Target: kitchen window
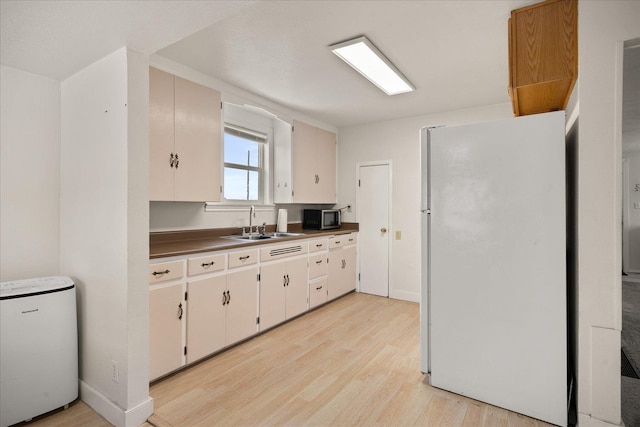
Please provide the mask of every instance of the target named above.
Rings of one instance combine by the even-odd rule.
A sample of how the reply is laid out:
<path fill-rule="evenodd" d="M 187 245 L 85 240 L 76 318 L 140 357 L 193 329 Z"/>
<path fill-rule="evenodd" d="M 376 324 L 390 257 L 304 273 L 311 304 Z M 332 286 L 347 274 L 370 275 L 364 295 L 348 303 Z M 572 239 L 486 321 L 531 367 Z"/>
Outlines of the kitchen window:
<path fill-rule="evenodd" d="M 224 129 L 224 136 L 223 151 L 224 155 L 223 194 L 224 201 L 263 203 L 264 197 L 263 191 L 265 175 L 264 166 L 265 148 L 267 144 L 267 134 L 226 123 Z"/>

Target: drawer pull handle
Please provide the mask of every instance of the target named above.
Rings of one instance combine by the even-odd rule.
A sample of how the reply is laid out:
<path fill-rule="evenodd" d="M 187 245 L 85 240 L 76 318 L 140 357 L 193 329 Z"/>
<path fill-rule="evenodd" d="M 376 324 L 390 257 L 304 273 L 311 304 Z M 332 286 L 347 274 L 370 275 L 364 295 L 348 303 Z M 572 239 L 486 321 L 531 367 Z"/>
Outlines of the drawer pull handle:
<path fill-rule="evenodd" d="M 316 264 L 321 264 L 322 262 L 322 260 L 318 260 L 317 262 L 316 260 Z"/>
<path fill-rule="evenodd" d="M 318 248 L 320 248 L 324 245 L 322 244 L 316 244 L 317 249 Z"/>
<path fill-rule="evenodd" d="M 340 244 L 340 241 L 335 241 L 336 246 L 338 244 Z"/>
<path fill-rule="evenodd" d="M 183 316 L 183 312 L 182 303 L 180 303 L 178 307 L 178 319 L 181 320 Z"/>
<path fill-rule="evenodd" d="M 209 267 L 214 265 L 215 263 L 216 262 L 212 261 L 208 263 L 203 263 L 200 265 L 204 268 Z"/>
<path fill-rule="evenodd" d="M 170 271 L 171 270 L 167 269 L 163 271 L 155 271 L 151 274 L 153 274 L 153 276 L 162 275 L 170 273 Z"/>
<path fill-rule="evenodd" d="M 316 287 L 316 290 L 319 291 L 324 287 L 322 286 L 318 287 Z"/>
<path fill-rule="evenodd" d="M 248 256 L 240 257 L 239 258 L 240 261 L 245 261 L 250 258 L 250 255 L 246 255 Z"/>
<path fill-rule="evenodd" d="M 349 242 L 353 242 L 354 240 L 355 239 L 351 238 L 350 237 Z M 386 232 L 386 229 L 384 229 L 384 232 Z"/>

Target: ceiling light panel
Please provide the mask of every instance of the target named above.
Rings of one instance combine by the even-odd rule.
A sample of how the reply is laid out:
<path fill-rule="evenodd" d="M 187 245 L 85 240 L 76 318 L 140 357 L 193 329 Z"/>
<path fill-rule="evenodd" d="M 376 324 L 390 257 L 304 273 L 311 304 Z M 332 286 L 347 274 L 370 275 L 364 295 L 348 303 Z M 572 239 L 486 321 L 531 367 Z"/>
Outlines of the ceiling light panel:
<path fill-rule="evenodd" d="M 406 78 L 366 37 L 362 36 L 354 39 L 332 45 L 330 47 L 335 54 L 366 78 L 382 90 L 389 95 L 393 95 L 412 91 L 416 89 Z"/>

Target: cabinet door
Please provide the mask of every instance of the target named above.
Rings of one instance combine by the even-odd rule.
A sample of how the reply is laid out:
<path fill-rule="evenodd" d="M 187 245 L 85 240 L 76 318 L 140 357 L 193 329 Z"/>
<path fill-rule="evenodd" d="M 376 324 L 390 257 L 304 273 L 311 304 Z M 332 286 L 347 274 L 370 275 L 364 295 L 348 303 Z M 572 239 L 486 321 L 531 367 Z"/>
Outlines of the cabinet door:
<path fill-rule="evenodd" d="M 226 276 L 220 276 L 187 282 L 188 296 L 187 327 L 187 363 L 191 363 L 220 349 L 225 346 L 225 306 Z"/>
<path fill-rule="evenodd" d="M 330 300 L 349 292 L 356 287 L 356 246 L 348 246 L 341 249 L 334 250 L 329 253 L 328 275 L 327 279 L 328 283 L 328 299 Z"/>
<path fill-rule="evenodd" d="M 336 134 L 322 129 L 316 129 L 316 173 L 318 176 L 316 188 L 315 192 L 316 198 L 315 202 L 320 203 L 336 203 Z"/>
<path fill-rule="evenodd" d="M 307 297 L 308 291 L 308 270 L 306 257 L 299 259 L 288 261 L 286 265 L 287 269 L 286 304 L 286 318 L 288 319 L 296 316 L 308 310 L 308 301 Z"/>
<path fill-rule="evenodd" d="M 278 263 L 261 266 L 260 275 L 260 331 L 265 330 L 275 325 L 284 321 L 286 317 L 285 304 L 286 286 L 286 274 L 285 261 Z"/>
<path fill-rule="evenodd" d="M 343 249 L 343 257 L 345 266 L 342 273 L 343 275 L 343 279 L 341 282 L 342 286 L 341 290 L 341 294 L 348 293 L 356 288 L 356 275 L 357 271 L 356 266 L 356 246 L 348 246 Z"/>
<path fill-rule="evenodd" d="M 254 334 L 258 331 L 256 322 L 258 302 L 257 278 L 258 268 L 252 268 L 227 274 L 227 286 L 229 298 L 226 308 L 226 343 L 229 344 L 237 342 Z"/>
<path fill-rule="evenodd" d="M 331 300 L 341 295 L 340 290 L 345 287 L 340 283 L 344 280 L 342 272 L 344 268 L 342 253 L 342 249 L 338 249 L 329 252 L 328 259 L 327 284 L 328 292 L 328 300 Z"/>
<path fill-rule="evenodd" d="M 175 151 L 178 156 L 178 161 L 175 171 L 175 201 L 220 201 L 221 152 L 221 97 L 220 92 L 177 77 L 175 77 Z"/>
<path fill-rule="evenodd" d="M 170 165 L 170 155 L 174 153 L 174 76 L 154 68 L 149 68 L 149 127 L 150 171 L 149 196 L 150 200 L 167 201 L 174 199 L 174 169 Z"/>
<path fill-rule="evenodd" d="M 317 187 L 316 180 L 316 128 L 303 122 L 294 121 L 293 142 L 292 146 L 293 154 L 293 201 L 296 203 L 311 203 L 315 202 L 315 192 Z"/>
<path fill-rule="evenodd" d="M 183 365 L 183 324 L 185 317 L 184 284 L 181 283 L 166 287 L 149 289 L 149 345 L 150 379 L 155 379 L 178 368 Z"/>

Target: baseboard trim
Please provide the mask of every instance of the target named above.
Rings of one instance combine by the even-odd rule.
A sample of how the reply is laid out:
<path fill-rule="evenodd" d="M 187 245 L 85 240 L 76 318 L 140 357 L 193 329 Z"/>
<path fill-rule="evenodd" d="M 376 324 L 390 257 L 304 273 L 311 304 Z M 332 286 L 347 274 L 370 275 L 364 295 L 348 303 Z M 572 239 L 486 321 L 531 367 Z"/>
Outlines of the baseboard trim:
<path fill-rule="evenodd" d="M 419 293 L 403 291 L 393 290 L 395 289 L 390 289 L 390 293 L 389 297 L 395 299 L 403 300 L 413 302 L 420 302 L 420 295 Z"/>
<path fill-rule="evenodd" d="M 620 424 L 614 424 L 594 418 L 587 414 L 578 413 L 578 422 L 577 427 L 619 427 L 624 426 L 624 422 L 623 424 L 622 420 Z"/>
<path fill-rule="evenodd" d="M 80 381 L 80 398 L 95 411 L 116 427 L 136 427 L 144 423 L 153 412 L 153 399 L 149 396 L 142 402 L 131 409 L 125 410 L 114 403 L 101 393 L 83 381 Z"/>

